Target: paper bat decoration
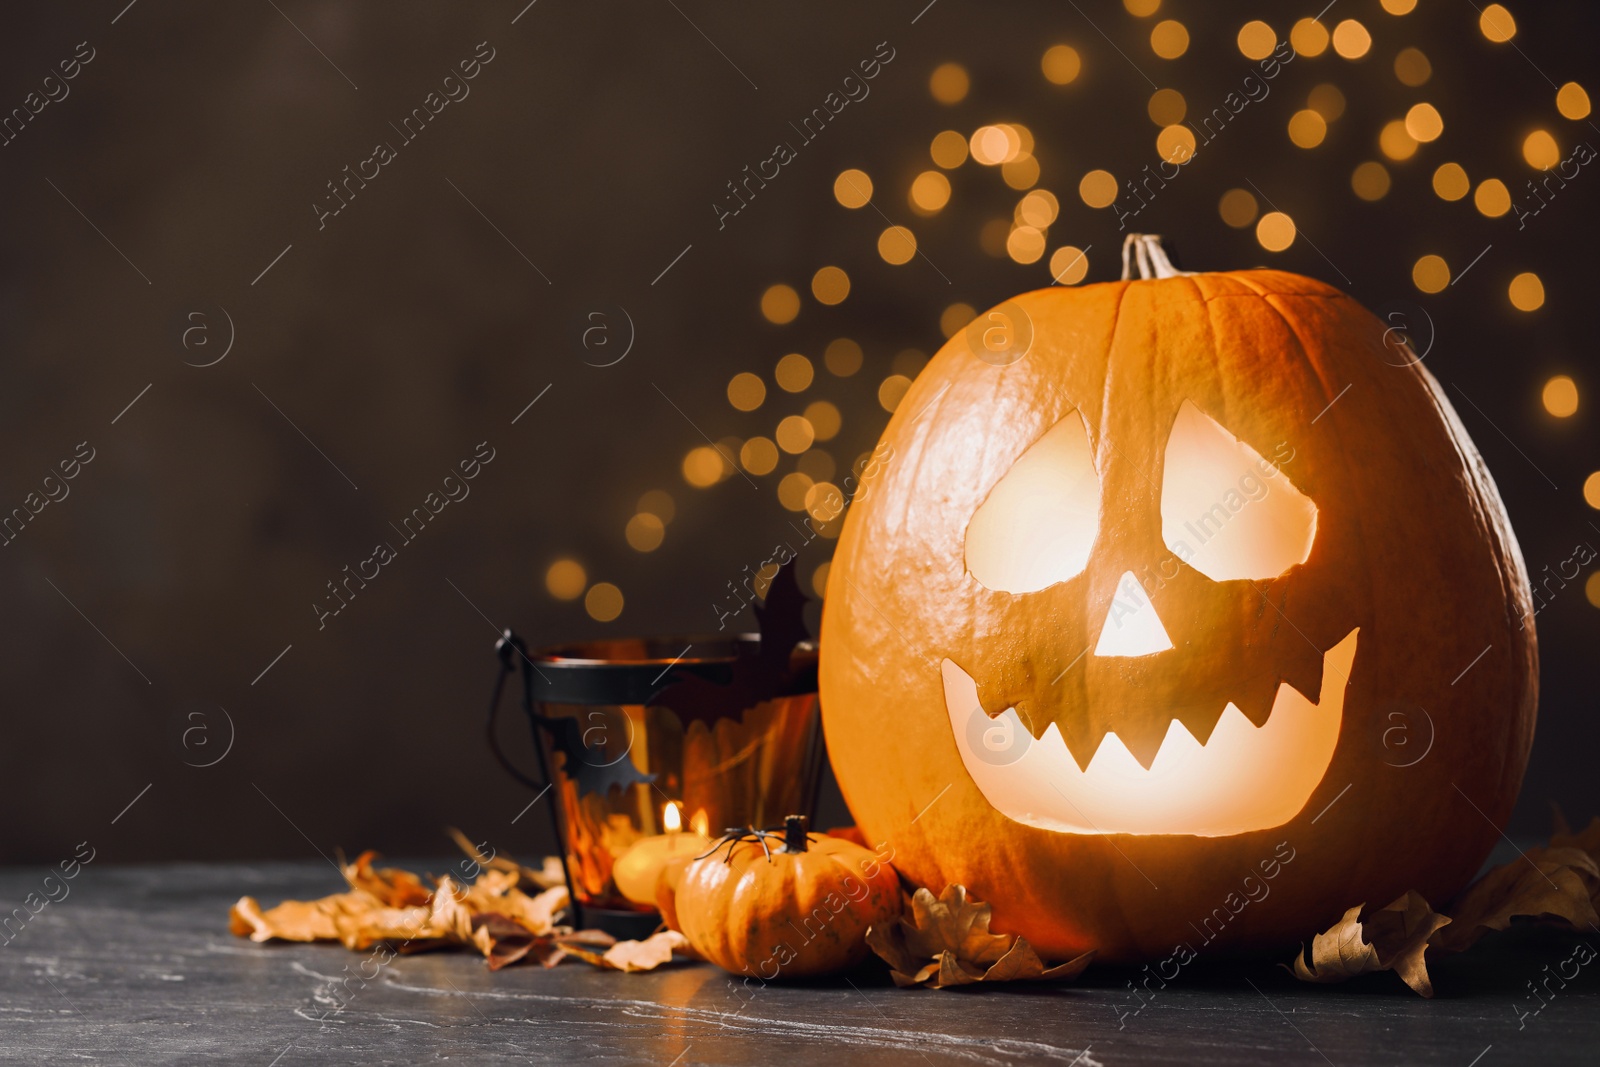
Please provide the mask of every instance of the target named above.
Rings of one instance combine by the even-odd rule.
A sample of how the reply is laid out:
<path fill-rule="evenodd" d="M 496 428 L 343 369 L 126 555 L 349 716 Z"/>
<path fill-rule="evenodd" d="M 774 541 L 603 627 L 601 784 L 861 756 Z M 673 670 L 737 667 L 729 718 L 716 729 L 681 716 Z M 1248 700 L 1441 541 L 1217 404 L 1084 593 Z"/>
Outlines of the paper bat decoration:
<path fill-rule="evenodd" d="M 670 677 L 675 677 L 648 702 L 653 706 L 667 707 L 676 713 L 686 728 L 696 720 L 710 725 L 718 719 L 738 716 L 746 709 L 791 691 L 796 678 L 790 662 L 795 647 L 810 637 L 802 614 L 808 599 L 797 584 L 795 559 L 791 557 L 771 580 L 764 602 L 754 605 L 760 633 L 759 651 L 753 655 L 742 655 L 730 664 L 719 665 L 727 680 L 719 683 L 694 670 L 672 670 Z M 693 657 L 692 647 L 685 657 Z"/>

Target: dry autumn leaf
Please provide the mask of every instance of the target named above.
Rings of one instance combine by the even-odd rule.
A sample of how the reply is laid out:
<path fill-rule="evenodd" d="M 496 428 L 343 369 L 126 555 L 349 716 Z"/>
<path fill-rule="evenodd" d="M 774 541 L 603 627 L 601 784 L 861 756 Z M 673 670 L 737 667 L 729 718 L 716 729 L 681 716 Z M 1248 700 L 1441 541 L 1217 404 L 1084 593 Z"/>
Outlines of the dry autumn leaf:
<path fill-rule="evenodd" d="M 1593 901 L 1600 888 L 1600 868 L 1589 854 L 1581 848 L 1532 848 L 1517 859 L 1488 871 L 1454 903 L 1454 926 L 1435 939 L 1434 945 L 1446 953 L 1466 950 L 1486 933 L 1507 929 L 1513 918 L 1537 919 L 1587 930 L 1599 921 Z"/>
<path fill-rule="evenodd" d="M 968 899 L 964 885 L 949 885 L 937 899 L 927 888 L 919 889 L 911 899 L 909 919 L 903 916 L 889 925 L 868 928 L 866 942 L 878 956 L 890 964 L 893 981 L 900 987 L 926 985 L 931 988 L 946 988 L 986 981 L 1065 980 L 1078 976 L 1092 960 L 1092 951 L 1058 966 L 1047 968 L 1024 938 L 990 932 L 991 907 Z"/>
<path fill-rule="evenodd" d="M 1410 987 L 1425 997 L 1433 995 L 1422 954 L 1427 947 L 1446 954 L 1465 951 L 1488 933 L 1508 929 L 1516 919 L 1548 923 L 1577 930 L 1593 929 L 1600 920 L 1596 905 L 1600 900 L 1600 817 L 1579 834 L 1573 834 L 1559 815 L 1550 846 L 1529 849 L 1516 859 L 1489 870 L 1454 901 L 1450 917 L 1433 911 L 1422 897 L 1412 891 L 1364 920 L 1359 918 L 1363 905 L 1350 909 L 1338 923 L 1313 938 L 1309 965 L 1303 951 L 1289 969 L 1304 982 L 1335 982 L 1373 971 L 1394 969 Z"/>
<path fill-rule="evenodd" d="M 342 868 L 350 890 L 312 901 L 286 901 L 264 910 L 254 898 L 242 897 L 230 910 L 230 931 L 256 941 L 336 941 L 353 950 L 364 950 L 382 941 L 403 955 L 443 947 L 473 948 L 482 954 L 493 971 L 528 958 L 551 967 L 570 954 L 612 971 L 646 971 L 665 963 L 683 943 L 680 935 L 663 932 L 643 941 L 621 942 L 598 930 L 574 931 L 555 922 L 569 901 L 558 863 L 554 883 L 532 897 L 519 887 L 524 880 L 542 886 L 549 878 L 548 861 L 542 871 L 524 867 L 510 860 L 476 856 L 482 874 L 466 884 L 448 876 L 437 878 L 431 891 L 418 876 L 400 869 L 374 867 L 375 853 L 367 852 Z"/>
<path fill-rule="evenodd" d="M 684 935 L 672 930 L 662 930 L 645 939 L 616 942 L 603 953 L 596 953 L 571 945 L 564 946 L 567 952 L 597 966 L 630 973 L 651 970 L 671 960 L 673 951 L 686 948 L 688 943 Z"/>
<path fill-rule="evenodd" d="M 1361 974 L 1393 969 L 1413 990 L 1425 997 L 1432 997 L 1433 991 L 1423 958 L 1431 936 L 1453 920 L 1433 911 L 1426 901 L 1415 892 L 1409 892 L 1383 908 L 1369 914 L 1364 922 L 1360 917 L 1364 904 L 1350 908 L 1336 925 L 1312 939 L 1309 965 L 1303 952 L 1295 958 L 1291 972 L 1302 981 L 1322 983 L 1339 982 Z"/>

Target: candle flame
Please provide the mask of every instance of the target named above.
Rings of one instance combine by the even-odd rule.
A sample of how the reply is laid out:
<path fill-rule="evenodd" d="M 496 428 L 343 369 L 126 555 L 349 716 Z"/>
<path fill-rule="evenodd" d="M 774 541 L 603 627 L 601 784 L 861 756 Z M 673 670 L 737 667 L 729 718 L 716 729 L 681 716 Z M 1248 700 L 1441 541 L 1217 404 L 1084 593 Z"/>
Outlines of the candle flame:
<path fill-rule="evenodd" d="M 682 829 L 681 807 L 676 801 L 670 801 L 663 807 L 662 823 L 666 832 L 673 833 L 678 832 Z"/>
<path fill-rule="evenodd" d="M 709 837 L 709 819 L 705 808 L 700 808 L 690 819 L 691 830 L 696 834 L 702 837 Z"/>

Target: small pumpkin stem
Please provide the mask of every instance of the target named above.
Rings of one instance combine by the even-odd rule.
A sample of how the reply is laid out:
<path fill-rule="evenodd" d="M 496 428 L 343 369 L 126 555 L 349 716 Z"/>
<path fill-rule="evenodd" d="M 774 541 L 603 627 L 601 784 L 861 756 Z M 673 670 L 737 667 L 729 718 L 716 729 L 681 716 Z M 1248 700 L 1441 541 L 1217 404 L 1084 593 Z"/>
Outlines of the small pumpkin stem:
<path fill-rule="evenodd" d="M 1195 273 L 1176 269 L 1170 260 L 1162 244 L 1162 239 L 1159 235 L 1131 234 L 1125 239 L 1122 251 L 1122 281 L 1133 280 L 1133 267 L 1137 264 L 1139 280 L 1144 280 L 1186 276 Z"/>
<path fill-rule="evenodd" d="M 785 818 L 784 837 L 785 852 L 796 853 L 805 853 L 808 849 L 807 820 L 804 815 L 790 815 Z"/>

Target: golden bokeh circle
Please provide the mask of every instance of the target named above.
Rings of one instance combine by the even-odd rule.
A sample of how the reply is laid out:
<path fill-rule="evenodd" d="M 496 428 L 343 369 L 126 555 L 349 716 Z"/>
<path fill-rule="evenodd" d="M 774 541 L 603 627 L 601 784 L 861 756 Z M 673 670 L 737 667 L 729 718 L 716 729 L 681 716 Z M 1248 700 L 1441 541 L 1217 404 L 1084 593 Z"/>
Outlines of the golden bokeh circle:
<path fill-rule="evenodd" d="M 1291 217 L 1284 213 L 1273 211 L 1262 216 L 1256 227 L 1256 234 L 1258 242 L 1265 250 L 1275 252 L 1284 251 L 1292 245 L 1296 235 L 1296 227 Z"/>
<path fill-rule="evenodd" d="M 1162 88 L 1152 94 L 1147 104 L 1147 112 L 1152 122 L 1161 128 L 1182 122 L 1186 114 L 1187 106 L 1186 100 L 1180 91 L 1170 88 Z"/>
<path fill-rule="evenodd" d="M 768 321 L 778 325 L 787 324 L 796 318 L 800 309 L 800 299 L 795 289 L 788 285 L 779 283 L 771 286 L 763 292 L 760 303 L 761 313 Z"/>
<path fill-rule="evenodd" d="M 684 457 L 681 467 L 682 475 L 688 484 L 697 488 L 707 488 L 722 480 L 726 463 L 720 452 L 714 447 L 707 445 L 693 447 Z"/>
<path fill-rule="evenodd" d="M 859 344 L 850 338 L 839 338 L 829 343 L 824 354 L 824 363 L 829 372 L 838 377 L 848 377 L 854 375 L 861 367 L 863 360 L 863 353 Z"/>
<path fill-rule="evenodd" d="M 838 203 L 847 208 L 858 209 L 865 206 L 871 199 L 873 191 L 873 184 L 866 172 L 858 169 L 847 169 L 839 174 L 835 179 L 833 187 L 834 196 Z"/>
<path fill-rule="evenodd" d="M 912 183 L 908 195 L 908 200 L 913 209 L 924 215 L 931 215 L 943 209 L 949 201 L 951 193 L 951 186 L 948 178 L 940 170 L 927 170 L 918 174 Z"/>
<path fill-rule="evenodd" d="M 1419 258 L 1413 266 L 1412 273 L 1413 282 L 1420 291 L 1431 294 L 1440 292 L 1448 286 L 1451 275 L 1448 265 L 1443 258 L 1435 254 L 1428 254 Z"/>
<path fill-rule="evenodd" d="M 917 243 L 914 233 L 904 226 L 891 225 L 880 233 L 877 243 L 877 249 L 880 256 L 884 261 L 892 265 L 902 265 L 910 261 L 916 254 Z"/>
<path fill-rule="evenodd" d="M 976 314 L 975 309 L 970 305 L 963 302 L 957 302 L 946 307 L 941 314 L 939 323 L 941 332 L 944 337 L 948 338 L 963 330 L 972 321 Z"/>
<path fill-rule="evenodd" d="M 944 169 L 955 169 L 965 162 L 968 155 L 968 139 L 956 130 L 945 130 L 935 136 L 930 145 L 930 157 L 936 165 Z"/>
<path fill-rule="evenodd" d="M 1491 3 L 1480 10 L 1479 28 L 1485 38 L 1494 43 L 1507 43 L 1515 36 L 1517 29 L 1515 20 L 1509 11 L 1500 3 Z"/>
<path fill-rule="evenodd" d="M 1391 176 L 1382 163 L 1375 161 L 1367 161 L 1358 165 L 1352 173 L 1351 182 L 1352 188 L 1356 195 L 1363 200 L 1371 202 L 1381 199 L 1389 192 L 1391 185 Z"/>
<path fill-rule="evenodd" d="M 1277 43 L 1277 35 L 1268 23 L 1258 20 L 1251 20 L 1243 25 L 1237 34 L 1236 43 L 1241 54 L 1252 60 L 1263 60 L 1272 53 Z"/>
<path fill-rule="evenodd" d="M 1556 375 L 1547 380 L 1542 390 L 1541 401 L 1547 412 L 1556 418 L 1566 418 L 1575 414 L 1579 406 L 1579 395 L 1575 381 L 1568 375 Z"/>
<path fill-rule="evenodd" d="M 550 565 L 545 574 L 545 584 L 547 592 L 556 599 L 567 601 L 576 599 L 582 595 L 587 583 L 587 575 L 584 567 L 577 561 L 569 558 L 557 559 Z"/>
<path fill-rule="evenodd" d="M 1570 120 L 1581 120 L 1588 117 L 1591 111 L 1591 104 L 1589 96 L 1585 89 L 1578 82 L 1568 82 L 1559 89 L 1557 95 L 1557 108 L 1561 115 Z"/>
<path fill-rule="evenodd" d="M 811 425 L 816 441 L 826 441 L 833 439 L 842 427 L 842 416 L 837 406 L 830 401 L 819 400 L 811 403 L 804 409 L 803 418 Z"/>
<path fill-rule="evenodd" d="M 1218 208 L 1220 217 L 1229 226 L 1236 229 L 1242 229 L 1251 225 L 1257 217 L 1258 207 L 1256 199 L 1252 193 L 1242 188 L 1234 188 L 1225 192 L 1219 200 Z"/>
<path fill-rule="evenodd" d="M 1431 78 L 1432 68 L 1426 54 L 1416 47 L 1408 47 L 1401 50 L 1396 56 L 1393 66 L 1396 77 L 1402 84 L 1413 88 L 1422 86 Z"/>
<path fill-rule="evenodd" d="M 1189 32 L 1182 22 L 1172 19 L 1167 19 L 1156 24 L 1151 31 L 1150 42 L 1152 50 L 1158 57 L 1169 60 L 1178 58 L 1187 51 L 1190 41 Z"/>
<path fill-rule="evenodd" d="M 1187 126 L 1176 124 L 1164 128 L 1157 137 L 1157 147 L 1158 155 L 1167 162 L 1179 165 L 1185 163 L 1194 156 L 1196 145 L 1194 134 Z"/>
<path fill-rule="evenodd" d="M 1443 120 L 1437 109 L 1430 103 L 1422 102 L 1414 105 L 1408 110 L 1405 120 L 1405 131 L 1411 138 L 1420 143 L 1428 143 L 1438 138 L 1443 133 Z"/>
<path fill-rule="evenodd" d="M 1446 162 L 1435 170 L 1432 180 L 1432 187 L 1437 196 L 1446 201 L 1457 201 L 1463 199 L 1471 190 L 1471 183 L 1465 170 L 1460 164 L 1453 162 Z"/>
<path fill-rule="evenodd" d="M 1403 161 L 1412 157 L 1417 151 L 1418 143 L 1409 132 L 1404 119 L 1397 119 L 1386 123 L 1380 131 L 1379 146 L 1384 155 L 1394 161 Z"/>
<path fill-rule="evenodd" d="M 1600 510 L 1600 469 L 1589 474 L 1583 485 L 1582 492 L 1585 502 L 1593 509 Z"/>
<path fill-rule="evenodd" d="M 788 510 L 798 512 L 804 510 L 806 494 L 814 482 L 809 476 L 799 471 L 795 471 L 784 475 L 777 486 L 777 494 L 783 507 Z"/>
<path fill-rule="evenodd" d="M 1288 134 L 1292 143 L 1301 148 L 1309 149 L 1320 145 L 1326 136 L 1328 127 L 1325 119 L 1318 111 L 1308 108 L 1293 113 L 1288 123 Z"/>
<path fill-rule="evenodd" d="M 1364 57 L 1370 49 L 1372 42 L 1370 33 L 1362 23 L 1354 19 L 1345 19 L 1338 23 L 1332 33 L 1331 40 L 1335 53 L 1348 60 L 1355 60 Z"/>
<path fill-rule="evenodd" d="M 1082 66 L 1081 57 L 1075 49 L 1065 44 L 1057 44 L 1046 50 L 1041 60 L 1041 68 L 1045 78 L 1053 84 L 1060 85 L 1070 84 L 1079 76 Z"/>
<path fill-rule="evenodd" d="M 1109 172 L 1102 169 L 1094 169 L 1085 174 L 1079 184 L 1079 194 L 1084 203 L 1091 208 L 1104 208 L 1115 201 L 1118 191 L 1117 179 Z"/>
<path fill-rule="evenodd" d="M 811 287 L 814 298 L 824 305 L 836 305 L 844 301 L 849 294 L 851 285 L 848 274 L 841 268 L 832 265 L 820 268 L 814 275 L 811 282 Z"/>
<path fill-rule="evenodd" d="M 609 622 L 615 620 L 622 613 L 624 605 L 624 597 L 619 587 L 610 582 L 602 582 L 590 587 L 584 599 L 585 608 L 590 617 L 599 622 Z"/>
<path fill-rule="evenodd" d="M 1320 22 L 1311 18 L 1302 18 L 1293 25 L 1290 32 L 1290 43 L 1296 54 L 1310 58 L 1321 55 L 1328 47 L 1330 40 L 1329 30 Z"/>
<path fill-rule="evenodd" d="M 750 372 L 740 372 L 729 381 L 726 392 L 729 402 L 735 409 L 748 412 L 758 409 L 764 401 L 766 394 L 766 385 L 759 376 Z"/>
<path fill-rule="evenodd" d="M 1016 262 L 1022 264 L 1030 264 L 1038 261 L 1043 255 L 1045 248 L 1045 236 L 1039 229 L 1029 226 L 1014 227 L 1007 239 L 1007 254 Z"/>
<path fill-rule="evenodd" d="M 651 513 L 641 512 L 631 517 L 625 528 L 625 537 L 630 547 L 640 552 L 650 552 L 659 547 L 664 539 L 665 525 L 659 517 Z"/>
<path fill-rule="evenodd" d="M 1320 115 L 1328 123 L 1332 123 L 1343 115 L 1346 107 L 1346 100 L 1342 91 L 1334 83 L 1321 83 L 1313 88 L 1308 95 L 1307 103 L 1309 107 Z"/>
<path fill-rule="evenodd" d="M 1541 308 L 1545 301 L 1545 290 L 1541 279 L 1534 272 L 1522 272 L 1514 277 L 1508 287 L 1508 295 L 1514 307 L 1525 312 L 1530 312 Z"/>
<path fill-rule="evenodd" d="M 800 415 L 790 415 L 781 420 L 774 435 L 779 448 L 792 455 L 797 455 L 806 451 L 811 447 L 815 439 L 814 429 L 807 419 Z"/>
<path fill-rule="evenodd" d="M 1508 189 L 1501 180 L 1492 178 L 1479 183 L 1474 193 L 1474 204 L 1478 211 L 1487 217 L 1499 217 L 1507 213 L 1511 206 L 1511 199 Z"/>
<path fill-rule="evenodd" d="M 1054 284 L 1073 285 L 1079 283 L 1086 277 L 1089 266 L 1088 255 L 1076 246 L 1066 245 L 1057 249 L 1050 258 L 1049 267 Z"/>
<path fill-rule="evenodd" d="M 802 392 L 811 385 L 814 377 L 814 369 L 810 359 L 799 353 L 789 353 L 782 357 L 775 366 L 774 379 L 782 390 L 791 393 Z"/>
<path fill-rule="evenodd" d="M 880 406 L 886 411 L 893 413 L 903 399 L 911 384 L 910 379 L 903 375 L 892 374 L 881 382 L 877 392 L 877 396 Z"/>
<path fill-rule="evenodd" d="M 1522 146 L 1522 154 L 1528 165 L 1540 170 L 1548 170 L 1561 162 L 1561 152 L 1556 140 L 1547 130 L 1537 129 L 1527 135 Z"/>
<path fill-rule="evenodd" d="M 965 68 L 960 63 L 948 62 L 937 66 L 930 75 L 929 90 L 932 96 L 937 102 L 947 105 L 957 104 L 967 96 L 970 88 L 970 78 Z"/>
<path fill-rule="evenodd" d="M 749 438 L 742 446 L 740 452 L 740 463 L 748 473 L 759 476 L 771 473 L 776 467 L 781 457 L 777 446 L 768 438 L 761 436 Z"/>

